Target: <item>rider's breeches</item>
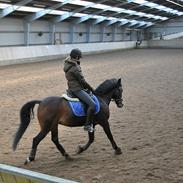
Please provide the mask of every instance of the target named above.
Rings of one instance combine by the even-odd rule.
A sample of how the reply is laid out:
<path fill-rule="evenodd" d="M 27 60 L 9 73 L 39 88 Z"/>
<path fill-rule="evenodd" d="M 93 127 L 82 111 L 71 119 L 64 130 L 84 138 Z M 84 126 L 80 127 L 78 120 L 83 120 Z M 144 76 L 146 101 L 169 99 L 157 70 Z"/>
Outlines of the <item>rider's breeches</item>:
<path fill-rule="evenodd" d="M 72 92 L 73 94 L 79 98 L 82 102 L 86 104 L 88 108 L 87 111 L 87 118 L 86 123 L 89 124 L 93 122 L 93 117 L 95 110 L 95 103 L 91 97 L 90 97 L 88 93 L 83 90 L 79 90 L 81 91 L 76 91 Z"/>

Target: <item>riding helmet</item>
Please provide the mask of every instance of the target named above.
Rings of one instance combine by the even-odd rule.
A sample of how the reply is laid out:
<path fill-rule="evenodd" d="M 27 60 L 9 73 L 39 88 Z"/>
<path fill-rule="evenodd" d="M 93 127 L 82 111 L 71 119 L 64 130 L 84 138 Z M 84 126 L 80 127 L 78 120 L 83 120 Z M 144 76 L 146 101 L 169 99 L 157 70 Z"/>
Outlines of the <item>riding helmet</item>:
<path fill-rule="evenodd" d="M 78 49 L 73 49 L 70 53 L 70 57 L 73 58 L 79 58 L 77 57 L 82 58 L 82 52 Z"/>

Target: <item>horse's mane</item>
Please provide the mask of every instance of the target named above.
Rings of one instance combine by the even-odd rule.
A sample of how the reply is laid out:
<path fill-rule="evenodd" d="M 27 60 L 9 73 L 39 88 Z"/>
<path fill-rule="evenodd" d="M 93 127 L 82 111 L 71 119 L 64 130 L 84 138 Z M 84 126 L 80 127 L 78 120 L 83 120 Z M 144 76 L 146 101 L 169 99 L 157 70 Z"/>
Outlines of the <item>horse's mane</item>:
<path fill-rule="evenodd" d="M 106 80 L 98 86 L 95 90 L 95 94 L 100 95 L 106 94 L 108 92 L 117 86 L 117 84 L 118 80 L 116 79 L 108 79 L 110 80 Z"/>

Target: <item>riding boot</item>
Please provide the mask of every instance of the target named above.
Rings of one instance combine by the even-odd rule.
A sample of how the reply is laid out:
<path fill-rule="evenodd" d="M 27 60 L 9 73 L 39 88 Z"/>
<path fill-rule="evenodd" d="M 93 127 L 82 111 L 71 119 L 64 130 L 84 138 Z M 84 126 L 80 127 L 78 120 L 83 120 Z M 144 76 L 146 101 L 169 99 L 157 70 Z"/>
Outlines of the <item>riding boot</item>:
<path fill-rule="evenodd" d="M 94 113 L 93 115 L 93 110 L 89 108 L 87 111 L 87 117 L 86 122 L 84 126 L 84 130 L 90 132 L 90 133 L 94 132 L 93 121 L 93 117 Z"/>

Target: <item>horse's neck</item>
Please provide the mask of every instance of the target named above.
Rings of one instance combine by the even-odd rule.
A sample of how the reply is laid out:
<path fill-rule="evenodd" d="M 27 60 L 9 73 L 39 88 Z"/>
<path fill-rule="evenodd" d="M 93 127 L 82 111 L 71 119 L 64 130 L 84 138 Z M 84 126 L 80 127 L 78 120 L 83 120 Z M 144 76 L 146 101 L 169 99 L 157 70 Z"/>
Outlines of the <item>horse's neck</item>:
<path fill-rule="evenodd" d="M 101 97 L 107 105 L 109 105 L 111 101 L 112 97 L 112 94 L 114 93 L 110 92 L 109 93 L 105 93 L 107 94 L 101 96 Z"/>

